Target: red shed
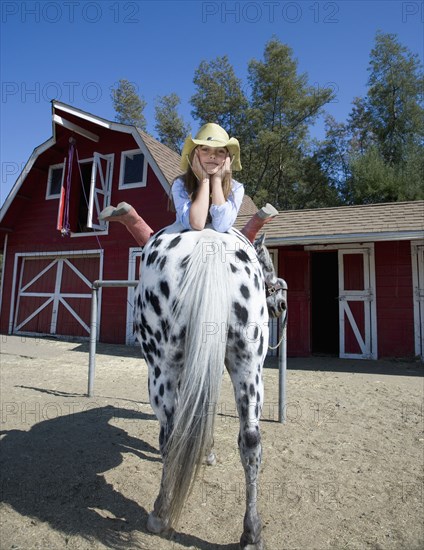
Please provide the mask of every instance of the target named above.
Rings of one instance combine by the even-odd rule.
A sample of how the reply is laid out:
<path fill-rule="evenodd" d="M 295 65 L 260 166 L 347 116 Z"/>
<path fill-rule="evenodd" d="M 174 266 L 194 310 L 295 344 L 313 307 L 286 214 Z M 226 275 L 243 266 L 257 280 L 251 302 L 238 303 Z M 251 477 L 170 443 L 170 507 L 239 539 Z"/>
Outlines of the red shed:
<path fill-rule="evenodd" d="M 3 250 L 3 265 L 0 301 L 0 329 L 2 333 L 89 336 L 91 285 L 94 280 L 134 280 L 137 276 L 137 258 L 141 253 L 132 237 L 121 224 L 100 222 L 97 216 L 105 206 L 125 201 L 133 205 L 155 231 L 175 221 L 175 214 L 168 208 L 170 184 L 179 173 L 180 156 L 136 127 L 112 122 L 62 103 L 52 101 L 53 136 L 35 149 L 0 211 L 0 245 Z M 105 342 L 120 343 L 132 341 L 132 288 L 103 288 L 99 296 L 99 339 Z M 257 211 L 253 203 L 248 197 L 243 202 L 242 211 L 246 213 Z M 63 217 L 70 230 L 63 235 L 57 228 Z M 66 201 L 61 195 L 65 187 L 71 188 Z"/>
<path fill-rule="evenodd" d="M 288 283 L 288 354 L 292 356 L 307 356 L 311 354 L 333 354 L 343 358 L 424 357 L 424 201 L 407 202 L 280 212 L 265 228 L 267 246 L 273 250 L 279 274 Z M 239 216 L 237 223 L 240 228 L 246 221 L 246 216 Z"/>

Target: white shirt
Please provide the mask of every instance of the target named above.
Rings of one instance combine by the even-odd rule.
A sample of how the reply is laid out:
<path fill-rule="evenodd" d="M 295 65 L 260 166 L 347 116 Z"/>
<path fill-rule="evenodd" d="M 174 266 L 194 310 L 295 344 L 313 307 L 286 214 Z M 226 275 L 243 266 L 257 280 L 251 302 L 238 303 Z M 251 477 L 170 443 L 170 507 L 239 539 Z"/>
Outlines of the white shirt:
<path fill-rule="evenodd" d="M 244 185 L 232 179 L 232 190 L 226 202 L 222 205 L 211 204 L 209 211 L 211 218 L 212 228 L 219 232 L 226 232 L 232 227 L 235 221 L 243 199 L 244 193 Z M 181 223 L 185 229 L 192 229 L 189 219 L 190 209 L 192 202 L 186 190 L 182 178 L 177 178 L 172 185 L 172 195 L 176 212 L 177 221 Z"/>

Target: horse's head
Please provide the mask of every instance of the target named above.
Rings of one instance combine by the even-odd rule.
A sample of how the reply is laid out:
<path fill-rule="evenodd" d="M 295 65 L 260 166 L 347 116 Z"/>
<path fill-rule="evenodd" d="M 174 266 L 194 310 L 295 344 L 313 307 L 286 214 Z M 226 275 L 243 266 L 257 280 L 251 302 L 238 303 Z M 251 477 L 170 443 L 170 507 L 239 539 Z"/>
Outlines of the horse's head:
<path fill-rule="evenodd" d="M 256 239 L 253 244 L 264 275 L 266 291 L 266 299 L 269 316 L 273 318 L 277 318 L 280 317 L 287 307 L 286 297 L 287 293 L 287 285 L 283 279 L 277 277 L 273 263 L 267 248 L 264 243 L 265 241 L 265 235 L 263 235 Z"/>

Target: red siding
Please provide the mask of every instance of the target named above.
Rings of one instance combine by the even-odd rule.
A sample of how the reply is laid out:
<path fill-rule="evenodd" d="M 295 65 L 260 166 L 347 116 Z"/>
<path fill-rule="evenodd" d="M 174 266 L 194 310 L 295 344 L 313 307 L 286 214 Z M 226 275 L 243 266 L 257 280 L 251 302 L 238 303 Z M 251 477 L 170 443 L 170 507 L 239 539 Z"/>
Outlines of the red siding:
<path fill-rule="evenodd" d="M 47 252 L 51 253 L 78 250 L 104 250 L 103 279 L 127 280 L 128 274 L 129 248 L 138 246 L 130 233 L 120 223 L 109 223 L 109 235 L 74 237 L 63 237 L 56 228 L 59 199 L 45 200 L 49 165 L 61 163 L 67 155 L 70 132 L 58 126 L 56 144 L 39 156 L 12 204 L 2 225 L 13 230 L 9 233 L 5 271 L 2 308 L 0 322 L 0 331 L 6 334 L 9 330 L 9 319 L 15 254 L 21 252 Z M 175 221 L 175 214 L 168 209 L 168 196 L 150 166 L 148 168 L 146 187 L 122 190 L 118 190 L 121 152 L 137 148 L 132 135 L 119 133 L 84 123 L 86 127 L 101 137 L 98 144 L 77 136 L 77 145 L 79 160 L 93 157 L 93 151 L 105 154 L 114 153 L 111 203 L 115 205 L 124 200 L 133 205 L 155 231 Z M 100 341 L 114 343 L 124 343 L 126 331 L 127 288 L 103 288 L 102 293 L 102 308 L 100 334 Z M 69 327 L 76 322 L 64 311 L 57 321 L 63 326 L 56 331 L 60 334 L 69 333 Z M 26 328 L 37 330 L 37 323 L 42 323 L 44 332 L 48 325 L 46 312 L 42 319 L 34 322 Z M 73 194 L 78 194 L 79 173 L 74 166 L 73 181 Z M 87 276 L 90 281 L 98 278 L 98 273 L 94 274 L 90 272 Z M 83 305 L 84 315 L 86 319 L 86 304 Z M 77 203 L 74 198 L 69 207 Z M 64 285 L 68 284 L 65 276 Z M 81 120 L 75 122 L 81 125 Z"/>
<path fill-rule="evenodd" d="M 287 351 L 289 356 L 308 356 L 311 352 L 310 323 L 310 256 L 309 252 L 280 249 L 279 258 L 279 275 L 287 281 L 288 289 L 288 300 Z"/>
<path fill-rule="evenodd" d="M 411 248 L 410 241 L 398 241 L 396 242 L 376 242 L 375 248 L 377 307 L 378 349 L 378 357 L 391 357 L 414 356 L 414 350 L 413 290 L 412 281 Z"/>

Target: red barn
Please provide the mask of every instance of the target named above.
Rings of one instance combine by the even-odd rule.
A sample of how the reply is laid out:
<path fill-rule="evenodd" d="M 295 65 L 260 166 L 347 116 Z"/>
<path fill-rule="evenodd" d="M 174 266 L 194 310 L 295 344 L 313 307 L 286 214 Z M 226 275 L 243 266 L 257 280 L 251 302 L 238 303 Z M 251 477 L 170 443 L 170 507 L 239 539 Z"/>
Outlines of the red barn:
<path fill-rule="evenodd" d="M 88 337 L 91 285 L 94 280 L 136 280 L 141 250 L 120 223 L 101 223 L 97 215 L 106 205 L 130 202 L 155 230 L 173 222 L 176 216 L 167 208 L 170 185 L 179 172 L 179 156 L 147 134 L 134 127 L 109 121 L 54 100 L 52 104 L 53 137 L 35 149 L 0 212 L 0 243 L 3 249 L 0 331 L 5 334 L 46 334 Z M 268 244 L 280 277 L 286 279 L 289 289 L 288 353 L 292 356 L 323 354 L 362 358 L 424 356 L 424 201 L 282 212 L 265 227 Z M 132 288 L 102 288 L 99 295 L 99 340 L 112 343 L 132 342 Z M 245 197 L 237 222 L 241 228 L 257 209 L 249 198 Z M 65 219 L 70 231 L 63 236 L 57 228 Z M 61 198 L 61 189 L 71 187 L 66 201 Z M 273 322 L 271 342 L 277 339 L 277 324 Z"/>
<path fill-rule="evenodd" d="M 132 204 L 154 230 L 174 222 L 176 216 L 169 208 L 169 186 L 179 173 L 180 156 L 136 127 L 109 121 L 56 101 L 52 101 L 53 136 L 35 149 L 0 211 L 0 244 L 3 250 L 0 329 L 1 333 L 89 336 L 91 285 L 94 280 L 135 280 L 137 276 L 137 259 L 141 251 L 132 237 L 121 224 L 100 222 L 97 216 L 105 206 L 125 201 Z M 132 288 L 103 288 L 99 297 L 99 340 L 118 344 L 132 341 Z M 258 210 L 247 196 L 241 210 L 247 213 Z M 64 235 L 56 228 L 64 220 L 69 224 L 69 231 Z M 65 199 L 60 195 L 65 187 L 71 190 Z M 72 153 L 71 142 L 76 146 Z"/>
<path fill-rule="evenodd" d="M 279 274 L 288 283 L 288 354 L 292 356 L 307 356 L 311 354 L 331 354 L 346 358 L 368 358 L 424 356 L 424 201 L 407 202 L 280 212 L 265 228 L 267 246 L 273 250 Z M 246 222 L 246 216 L 240 216 L 237 222 L 240 227 Z"/>

